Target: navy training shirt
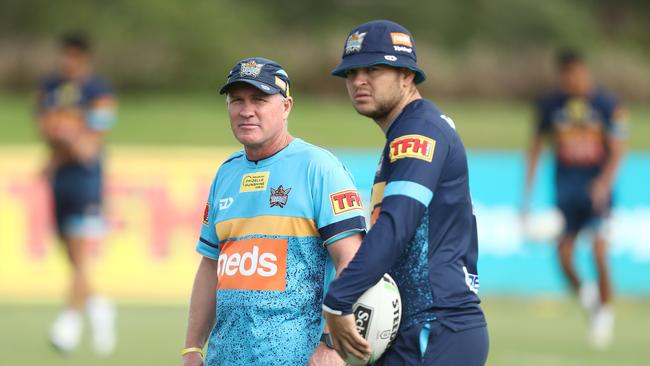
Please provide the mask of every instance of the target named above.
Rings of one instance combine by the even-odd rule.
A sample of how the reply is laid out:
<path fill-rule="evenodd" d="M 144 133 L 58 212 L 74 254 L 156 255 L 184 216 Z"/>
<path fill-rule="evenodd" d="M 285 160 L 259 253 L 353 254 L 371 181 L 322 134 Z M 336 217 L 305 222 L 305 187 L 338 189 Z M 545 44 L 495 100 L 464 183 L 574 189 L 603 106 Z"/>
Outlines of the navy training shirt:
<path fill-rule="evenodd" d="M 114 93 L 106 82 L 94 74 L 81 81 L 70 81 L 58 75 L 51 75 L 43 80 L 39 87 L 38 113 L 50 123 L 59 124 L 69 124 L 84 125 L 92 130 L 105 131 L 113 127 L 115 120 L 115 106 Z"/>
<path fill-rule="evenodd" d="M 89 77 L 81 82 L 73 82 L 65 79 L 58 75 L 52 75 L 47 77 L 42 81 L 39 89 L 42 94 L 39 107 L 41 109 L 67 107 L 88 108 L 92 102 L 98 98 L 106 96 L 112 96 L 113 92 L 106 82 L 100 77 L 93 75 Z"/>
<path fill-rule="evenodd" d="M 607 143 L 607 136 L 626 137 L 625 122 L 626 114 L 620 107 L 618 102 L 601 89 L 596 89 L 589 97 L 571 97 L 560 91 L 553 92 L 540 99 L 537 104 L 537 119 L 536 134 L 541 135 L 551 135 L 554 141 L 554 145 L 556 161 L 556 177 L 558 185 L 567 187 L 574 186 L 580 190 L 600 173 L 607 160 L 609 153 Z"/>
<path fill-rule="evenodd" d="M 348 266 L 331 285 L 324 302 L 324 310 L 350 315 L 354 303 L 365 291 L 379 281 L 384 273 L 389 273 L 397 283 L 403 303 L 401 329 L 406 329 L 416 324 L 437 319 L 453 330 L 468 329 L 485 325 L 485 318 L 479 305 L 477 265 L 478 251 L 476 224 L 470 195 L 466 152 L 451 119 L 444 115 L 430 102 L 420 99 L 408 104 L 390 126 L 386 134 L 387 140 L 375 178 L 371 201 L 372 227 L 364 239 L 360 249 Z"/>

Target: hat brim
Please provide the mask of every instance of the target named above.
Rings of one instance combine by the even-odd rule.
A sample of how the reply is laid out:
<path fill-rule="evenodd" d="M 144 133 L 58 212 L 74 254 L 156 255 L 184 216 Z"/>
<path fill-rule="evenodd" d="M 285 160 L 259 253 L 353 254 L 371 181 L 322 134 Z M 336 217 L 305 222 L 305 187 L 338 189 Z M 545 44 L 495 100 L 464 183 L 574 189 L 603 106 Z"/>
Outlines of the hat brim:
<path fill-rule="evenodd" d="M 331 72 L 332 75 L 344 78 L 347 77 L 346 72 L 351 69 L 360 68 L 376 65 L 385 65 L 397 68 L 407 68 L 415 73 L 415 84 L 418 84 L 422 82 L 426 79 L 426 74 L 422 71 L 414 60 L 409 57 L 394 54 L 380 53 L 358 53 L 343 57 L 341 63 L 334 68 Z"/>
<path fill-rule="evenodd" d="M 257 80 L 245 79 L 236 79 L 231 81 L 227 83 L 221 88 L 219 93 L 222 95 L 228 92 L 229 88 L 233 85 L 239 83 L 244 83 L 249 84 L 253 86 L 267 94 L 272 95 L 280 93 L 282 94 L 282 90 L 278 87 L 261 82 Z"/>

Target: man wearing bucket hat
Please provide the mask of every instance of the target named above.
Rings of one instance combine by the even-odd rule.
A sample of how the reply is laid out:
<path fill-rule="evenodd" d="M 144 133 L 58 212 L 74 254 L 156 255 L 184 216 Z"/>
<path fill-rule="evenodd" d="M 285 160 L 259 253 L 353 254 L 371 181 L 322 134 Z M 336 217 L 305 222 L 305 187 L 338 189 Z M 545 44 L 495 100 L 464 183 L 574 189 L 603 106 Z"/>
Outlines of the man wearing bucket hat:
<path fill-rule="evenodd" d="M 255 57 L 237 62 L 220 92 L 225 93 L 232 132 L 244 149 L 233 154 L 220 166 L 212 185 L 204 213 L 197 251 L 203 256 L 196 275 L 192 293 L 185 348 L 182 352 L 184 365 L 203 365 L 203 347 L 208 342 L 205 365 L 308 365 L 340 366 L 342 361 L 331 347 L 320 310 L 327 284 L 350 260 L 358 248 L 365 225 L 360 199 L 349 173 L 339 161 L 329 152 L 291 136 L 288 130 L 288 119 L 293 103 L 288 75 L 280 65 L 271 60 Z M 332 200 L 339 200 L 345 209 L 336 210 Z"/>
<path fill-rule="evenodd" d="M 488 336 L 485 318 L 479 305 L 477 265 L 478 252 L 476 226 L 469 190 L 467 160 L 464 147 L 451 119 L 443 114 L 430 102 L 422 99 L 415 85 L 427 78 L 417 63 L 415 44 L 412 35 L 403 27 L 393 22 L 380 20 L 363 24 L 351 31 L 345 43 L 341 63 L 332 71 L 333 75 L 345 78 L 348 93 L 357 112 L 374 120 L 386 136 L 387 140 L 375 178 L 370 209 L 372 226 L 354 258 L 329 288 L 323 307 L 336 349 L 344 359 L 350 354 L 363 357 L 368 355 L 368 343 L 356 332 L 352 309 L 356 300 L 387 272 L 397 283 L 403 303 L 401 324 L 396 339 L 374 365 L 484 365 L 488 351 Z"/>

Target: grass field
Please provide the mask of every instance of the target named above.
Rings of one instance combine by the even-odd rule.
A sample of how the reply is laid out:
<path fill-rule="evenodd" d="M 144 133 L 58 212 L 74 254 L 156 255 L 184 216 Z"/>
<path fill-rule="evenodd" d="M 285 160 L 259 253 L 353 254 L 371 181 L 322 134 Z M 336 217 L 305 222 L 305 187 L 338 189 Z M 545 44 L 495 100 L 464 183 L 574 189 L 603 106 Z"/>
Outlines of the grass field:
<path fill-rule="evenodd" d="M 617 304 L 617 319 L 616 338 L 612 347 L 605 351 L 592 351 L 585 344 L 585 317 L 574 303 L 563 300 L 542 300 L 487 297 L 483 302 L 489 323 L 491 342 L 488 366 L 525 366 L 621 366 L 646 365 L 650 355 L 650 337 L 646 334 L 650 326 L 650 314 L 647 310 L 650 304 L 647 300 L 624 300 Z M 99 358 L 93 355 L 87 342 L 74 354 L 63 356 L 51 349 L 46 340 L 48 326 L 57 313 L 54 306 L 34 306 L 0 305 L 0 365 L 46 366 L 131 365 L 171 366 L 180 364 L 179 350 L 182 346 L 185 326 L 186 308 L 179 306 L 121 306 L 119 322 L 119 344 L 115 354 L 107 358 Z"/>
<path fill-rule="evenodd" d="M 119 123 L 109 136 L 110 143 L 124 145 L 207 145 L 211 146 L 236 145 L 228 125 L 224 99 L 220 95 L 206 93 L 199 94 L 133 94 L 120 96 Z M 523 149 L 529 132 L 532 116 L 530 107 L 527 103 L 507 101 L 440 101 L 438 106 L 456 122 L 457 127 L 467 147 L 474 149 Z M 380 148 L 383 143 L 383 137 L 379 130 L 371 121 L 356 114 L 346 99 L 306 98 L 297 95 L 290 121 L 290 129 L 294 135 L 321 146 L 343 148 L 371 147 Z M 0 94 L 0 144 L 21 144 L 38 142 L 38 138 L 33 127 L 30 99 L 27 95 Z M 631 128 L 630 147 L 637 150 L 650 149 L 650 106 L 631 106 Z"/>
<path fill-rule="evenodd" d="M 488 364 L 494 366 L 524 365 L 529 366 L 572 366 L 647 365 L 650 358 L 650 337 L 647 332 L 650 327 L 650 300 L 621 300 L 617 305 L 618 316 L 615 342 L 612 348 L 603 352 L 591 352 L 585 343 L 586 321 L 578 306 L 567 300 L 548 299 L 542 300 L 487 297 L 484 304 L 490 326 L 491 348 Z M 121 307 L 119 328 L 120 340 L 117 352 L 109 358 L 97 358 L 90 351 L 87 341 L 78 352 L 68 356 L 59 355 L 48 346 L 46 337 L 49 326 L 59 308 L 51 305 L 0 305 L 0 365 L 50 366 L 125 365 L 167 366 L 180 364 L 179 352 L 185 333 L 186 307 L 169 305 L 149 306 L 125 305 Z M 119 123 L 109 136 L 110 144 L 136 146 L 236 146 L 228 125 L 223 97 L 205 92 L 201 94 L 133 94 L 120 97 Z M 454 119 L 467 147 L 473 149 L 523 149 L 530 129 L 531 112 L 529 106 L 523 102 L 443 101 L 438 104 L 445 113 Z M 302 98 L 299 94 L 290 121 L 290 129 L 294 135 L 319 145 L 338 148 L 381 148 L 384 142 L 382 134 L 370 121 L 357 115 L 346 100 Z M 30 100 L 27 95 L 0 94 L 0 145 L 34 144 L 39 142 L 33 126 Z M 632 118 L 630 145 L 633 150 L 650 150 L 650 106 L 631 106 Z"/>

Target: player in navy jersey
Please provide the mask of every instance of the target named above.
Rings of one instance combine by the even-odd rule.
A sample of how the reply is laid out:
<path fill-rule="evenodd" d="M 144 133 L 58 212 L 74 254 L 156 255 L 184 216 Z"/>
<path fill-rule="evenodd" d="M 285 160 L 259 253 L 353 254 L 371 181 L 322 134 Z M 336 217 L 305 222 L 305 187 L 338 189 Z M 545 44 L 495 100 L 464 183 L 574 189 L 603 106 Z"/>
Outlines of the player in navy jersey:
<path fill-rule="evenodd" d="M 375 365 L 484 365 L 488 351 L 488 335 L 485 317 L 479 305 L 477 263 L 478 251 L 476 225 L 470 196 L 466 153 L 452 120 L 443 114 L 431 103 L 421 98 L 415 85 L 425 80 L 425 73 L 417 66 L 414 39 L 404 27 L 390 21 L 372 21 L 355 28 L 348 36 L 344 49 L 341 63 L 332 71 L 333 75 L 345 78 L 348 93 L 357 112 L 374 120 L 386 136 L 386 142 L 375 178 L 371 202 L 371 227 L 358 252 L 348 266 L 330 286 L 323 307 L 336 348 L 344 358 L 349 354 L 366 359 L 370 350 L 368 344 L 357 332 L 352 312 L 353 303 L 385 273 L 390 274 L 398 285 L 403 303 L 402 321 L 396 339 Z"/>
<path fill-rule="evenodd" d="M 524 202 L 524 212 L 527 208 L 538 160 L 545 137 L 552 137 L 555 154 L 555 177 L 556 203 L 564 218 L 565 227 L 559 242 L 559 257 L 562 268 L 572 290 L 577 293 L 582 304 L 592 317 L 590 340 L 595 347 L 606 347 L 611 340 L 614 318 L 612 307 L 612 288 L 606 257 L 607 246 L 605 222 L 610 213 L 612 205 L 612 186 L 624 152 L 626 114 L 617 102 L 602 89 L 595 86 L 587 66 L 581 56 L 574 51 L 563 51 L 558 58 L 559 88 L 540 99 L 537 105 L 537 120 L 529 151 Z M 579 278 L 573 265 L 573 253 L 577 236 L 582 229 L 589 229 L 593 236 L 593 249 L 598 275 L 598 285 L 583 282 Z"/>
<path fill-rule="evenodd" d="M 94 294 L 91 288 L 89 274 L 89 244 L 101 238 L 103 231 L 102 208 L 102 156 L 104 137 L 115 121 L 115 99 L 112 92 L 105 82 L 94 74 L 89 40 L 82 34 L 66 34 L 61 40 L 59 71 L 44 79 L 38 91 L 37 112 L 36 117 L 40 133 L 49 150 L 49 158 L 44 171 L 54 198 L 54 213 L 58 235 L 65 245 L 71 269 L 71 287 L 64 310 L 60 313 L 51 330 L 50 341 L 57 349 L 67 352 L 74 350 L 79 343 L 83 324 L 82 310 L 87 311 L 93 333 L 93 346 L 95 351 L 102 354 L 111 353 L 115 345 L 115 309 L 110 301 Z"/>

